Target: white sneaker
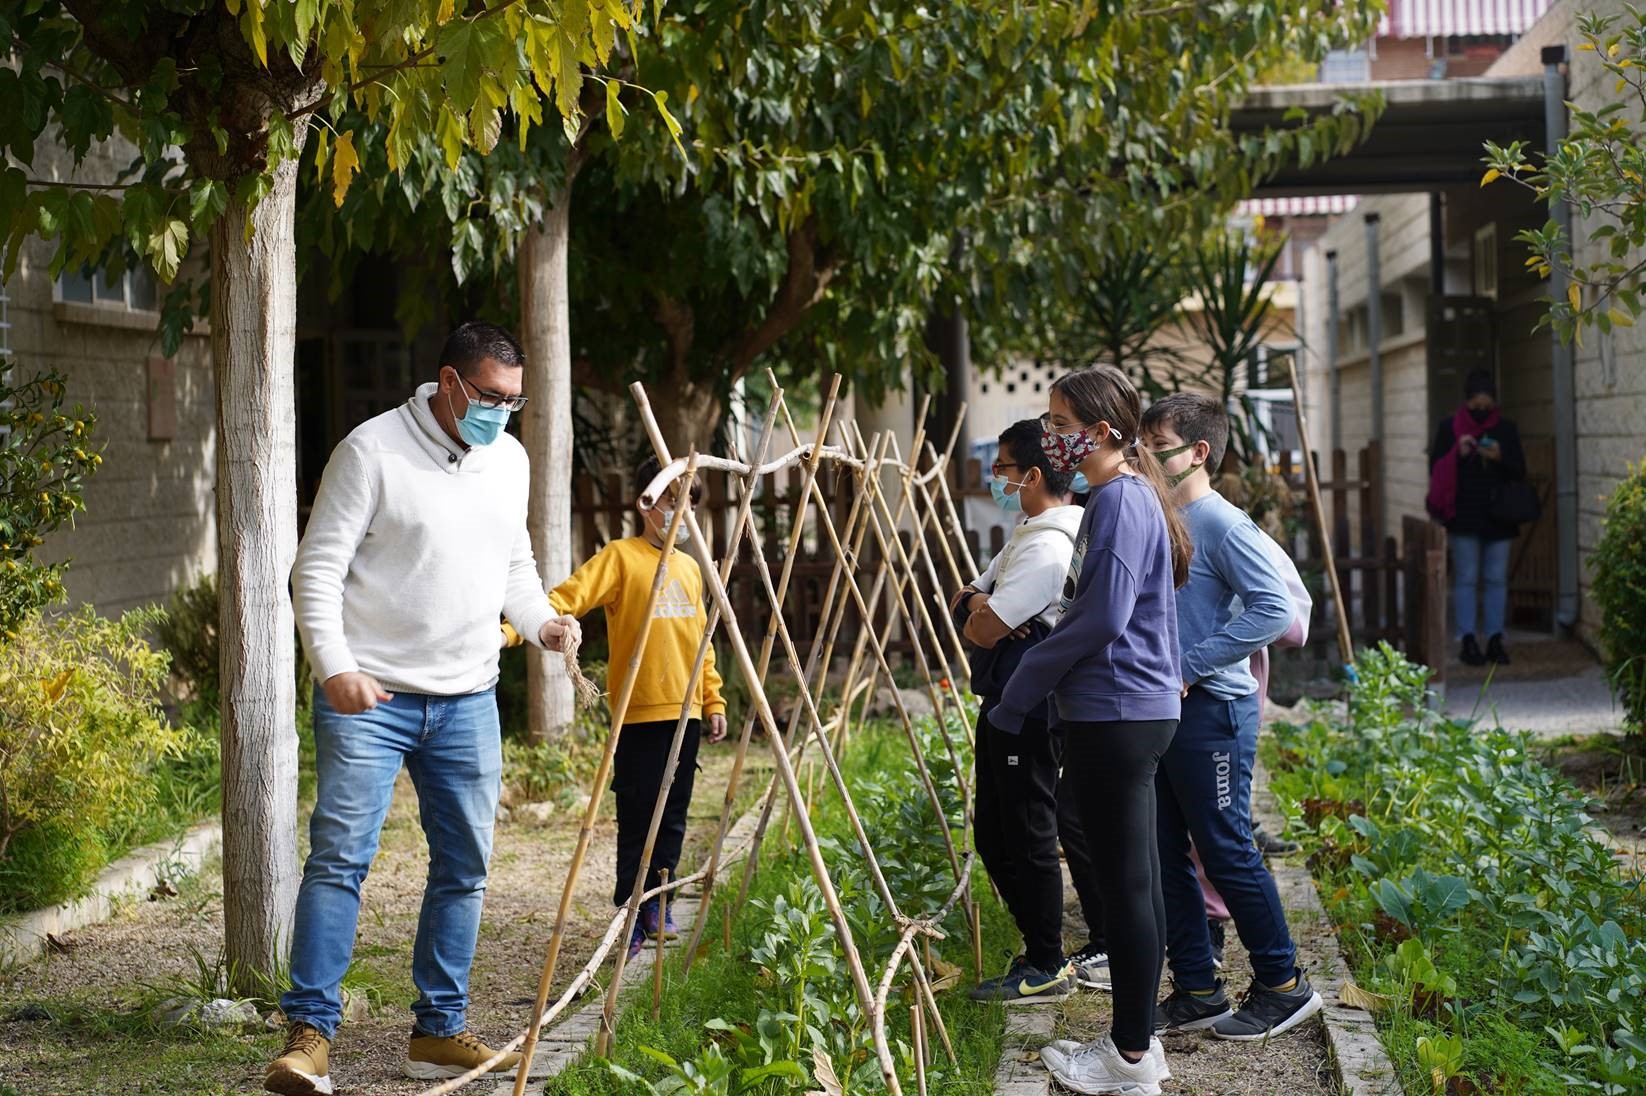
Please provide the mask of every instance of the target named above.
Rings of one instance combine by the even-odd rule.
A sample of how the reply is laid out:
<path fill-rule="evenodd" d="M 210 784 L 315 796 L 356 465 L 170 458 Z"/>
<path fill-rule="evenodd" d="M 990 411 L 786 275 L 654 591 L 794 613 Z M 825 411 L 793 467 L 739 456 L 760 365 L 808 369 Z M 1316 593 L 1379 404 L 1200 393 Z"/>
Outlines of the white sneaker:
<path fill-rule="evenodd" d="M 1173 1076 L 1169 1068 L 1161 1039 L 1152 1035 L 1149 1050 L 1149 1057 L 1154 1060 L 1158 1075 L 1157 1080 L 1162 1083 L 1171 1080 Z M 1056 1040 L 1042 1048 L 1040 1052 L 1043 1061 L 1049 1052 L 1064 1059 L 1081 1051 L 1086 1045 L 1074 1040 Z"/>
<path fill-rule="evenodd" d="M 1156 1057 L 1152 1052 L 1136 1063 L 1128 1062 L 1115 1047 L 1110 1036 L 1106 1035 L 1099 1040 L 1069 1055 L 1049 1047 L 1042 1051 L 1042 1059 L 1055 1079 L 1067 1088 L 1082 1094 L 1118 1094 L 1122 1096 L 1159 1096 L 1161 1089 Z"/>

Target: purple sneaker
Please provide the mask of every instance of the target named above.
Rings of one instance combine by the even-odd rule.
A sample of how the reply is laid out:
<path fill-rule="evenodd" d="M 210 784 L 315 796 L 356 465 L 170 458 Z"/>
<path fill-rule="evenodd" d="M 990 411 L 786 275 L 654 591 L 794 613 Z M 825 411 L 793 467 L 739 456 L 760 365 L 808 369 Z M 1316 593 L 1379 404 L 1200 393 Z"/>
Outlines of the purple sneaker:
<path fill-rule="evenodd" d="M 643 927 L 644 916 L 635 925 L 628 945 L 627 956 L 628 960 L 632 960 L 641 954 L 647 935 Z"/>
<path fill-rule="evenodd" d="M 639 926 L 643 929 L 647 939 L 657 940 L 660 936 L 665 940 L 674 940 L 679 937 L 672 916 L 672 909 L 663 911 L 660 919 L 660 906 L 657 898 L 643 904 L 640 913 Z"/>

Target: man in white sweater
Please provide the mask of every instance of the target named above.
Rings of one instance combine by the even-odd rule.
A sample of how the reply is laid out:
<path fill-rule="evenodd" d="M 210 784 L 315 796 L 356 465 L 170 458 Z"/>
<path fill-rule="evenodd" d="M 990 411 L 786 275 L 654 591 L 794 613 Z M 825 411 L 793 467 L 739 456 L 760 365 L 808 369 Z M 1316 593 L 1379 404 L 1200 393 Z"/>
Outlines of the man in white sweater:
<path fill-rule="evenodd" d="M 444 344 L 437 381 L 422 385 L 405 404 L 359 425 L 335 450 L 325 471 L 292 574 L 294 610 L 314 678 L 317 796 L 293 933 L 291 987 L 280 1003 L 290 1025 L 285 1053 L 266 1071 L 265 1089 L 286 1094 L 330 1093 L 329 1044 L 341 1019 L 341 982 L 351 960 L 361 893 L 402 763 L 413 781 L 431 856 L 411 970 L 420 994 L 404 1072 L 417 1080 L 453 1077 L 489 1058 L 493 1052 L 466 1030 L 467 982 L 479 927 L 500 786 L 501 752 L 495 692 L 502 613 L 538 646 L 554 650 L 579 627 L 573 618 L 554 616 L 536 570 L 526 524 L 528 464 L 525 450 L 502 429 L 521 405 L 523 355 L 519 344 L 499 326 L 475 322 L 458 327 Z"/>

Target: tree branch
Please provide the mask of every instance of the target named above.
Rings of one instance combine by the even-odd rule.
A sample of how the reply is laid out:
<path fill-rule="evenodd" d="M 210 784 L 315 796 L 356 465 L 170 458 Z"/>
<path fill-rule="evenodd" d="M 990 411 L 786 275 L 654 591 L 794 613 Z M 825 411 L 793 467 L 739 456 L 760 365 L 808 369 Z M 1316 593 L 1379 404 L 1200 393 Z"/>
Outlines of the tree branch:
<path fill-rule="evenodd" d="M 731 364 L 730 379 L 734 381 L 744 375 L 759 356 L 800 323 L 807 311 L 821 299 L 838 268 L 838 260 L 825 249 L 819 249 L 816 242 L 817 227 L 815 218 L 808 218 L 804 223 L 790 231 L 788 238 L 788 266 L 783 280 L 759 325 L 728 343 L 719 354 Z"/>
<path fill-rule="evenodd" d="M 134 109 L 129 101 L 62 62 L 54 59 L 44 59 L 42 64 L 59 72 L 114 104 L 134 113 Z M 21 51 L 27 52 L 28 44 L 18 35 L 13 32 L 12 39 L 14 47 Z"/>

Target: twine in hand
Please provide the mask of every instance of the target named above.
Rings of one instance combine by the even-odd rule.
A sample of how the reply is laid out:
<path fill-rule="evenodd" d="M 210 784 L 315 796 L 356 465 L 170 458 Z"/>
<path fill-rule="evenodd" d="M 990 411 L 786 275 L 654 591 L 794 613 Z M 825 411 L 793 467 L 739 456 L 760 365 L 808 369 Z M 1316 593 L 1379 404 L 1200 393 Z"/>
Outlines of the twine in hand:
<path fill-rule="evenodd" d="M 578 662 L 578 653 L 580 646 L 580 635 L 569 630 L 562 638 L 562 651 L 566 673 L 573 687 L 576 706 L 583 709 L 591 709 L 597 704 L 602 694 L 598 686 L 583 675 Z"/>

